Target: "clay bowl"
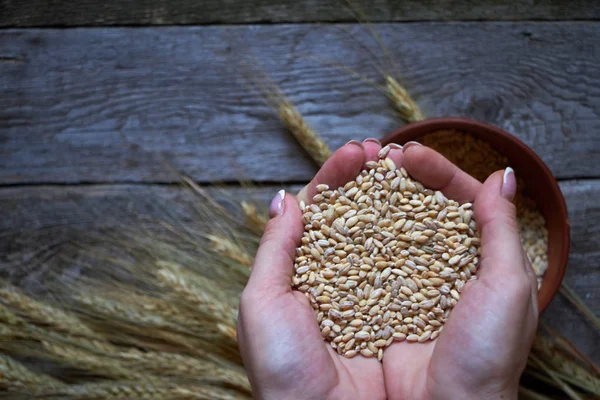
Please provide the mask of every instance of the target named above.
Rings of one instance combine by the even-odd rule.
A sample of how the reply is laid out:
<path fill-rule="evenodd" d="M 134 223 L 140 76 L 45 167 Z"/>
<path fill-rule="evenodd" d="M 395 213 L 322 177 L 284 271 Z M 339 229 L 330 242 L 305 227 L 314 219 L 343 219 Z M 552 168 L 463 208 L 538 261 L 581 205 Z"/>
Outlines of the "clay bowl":
<path fill-rule="evenodd" d="M 382 144 L 397 143 L 401 145 L 409 141 L 419 141 L 420 137 L 428 133 L 442 129 L 452 129 L 470 134 L 487 142 L 494 148 L 508 158 L 510 165 L 525 182 L 527 186 L 529 195 L 536 203 L 545 218 L 548 232 L 548 264 L 538 296 L 538 303 L 540 313 L 547 307 L 558 290 L 564 275 L 567 265 L 570 243 L 570 228 L 565 201 L 557 182 L 548 168 L 536 153 L 515 137 L 500 129 L 477 121 L 459 118 L 437 118 L 407 125 L 389 134 L 381 140 Z"/>

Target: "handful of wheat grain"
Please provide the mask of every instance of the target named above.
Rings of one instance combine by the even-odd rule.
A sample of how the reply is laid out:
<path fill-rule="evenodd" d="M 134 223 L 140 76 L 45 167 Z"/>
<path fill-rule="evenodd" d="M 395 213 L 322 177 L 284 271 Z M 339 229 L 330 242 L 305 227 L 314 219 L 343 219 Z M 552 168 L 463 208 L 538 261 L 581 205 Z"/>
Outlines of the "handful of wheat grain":
<path fill-rule="evenodd" d="M 424 342 L 438 337 L 467 280 L 475 278 L 480 244 L 470 203 L 459 204 L 411 179 L 404 168 L 397 169 L 393 161 L 385 157 L 390 148 L 384 147 L 380 153 L 380 161 L 367 163 L 367 169 L 342 188 L 332 190 L 326 185 L 320 185 L 311 205 L 301 203 L 305 231 L 295 261 L 295 274 L 292 281 L 294 287 L 307 295 L 316 314 L 322 335 L 338 353 L 350 358 L 358 354 L 383 359 L 383 349 L 395 341 Z"/>

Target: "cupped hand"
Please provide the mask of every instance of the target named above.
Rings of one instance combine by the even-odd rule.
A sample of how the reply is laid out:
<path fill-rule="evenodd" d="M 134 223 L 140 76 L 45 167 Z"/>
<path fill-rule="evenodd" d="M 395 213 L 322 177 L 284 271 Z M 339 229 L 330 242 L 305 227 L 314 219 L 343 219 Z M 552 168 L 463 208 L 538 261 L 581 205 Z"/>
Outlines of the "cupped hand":
<path fill-rule="evenodd" d="M 524 368 L 537 323 L 537 282 L 521 246 L 516 221 L 515 209 L 511 202 L 516 190 L 515 173 L 496 172 L 483 185 L 459 169 L 433 150 L 416 144 L 392 150 L 389 155 L 398 167 L 404 166 L 411 175 L 429 188 L 440 190 L 448 197 L 458 201 L 475 203 L 475 215 L 482 241 L 482 253 L 477 280 L 467 284 L 442 333 L 436 341 L 424 343 L 397 342 L 385 350 L 383 363 L 359 356 L 349 359 L 340 356 L 322 339 L 313 311 L 304 295 L 290 288 L 295 252 L 303 232 L 298 201 L 310 202 L 319 183 L 336 188 L 355 178 L 368 160 L 376 160 L 380 146 L 376 141 L 368 140 L 362 143 L 352 142 L 339 149 L 325 164 L 312 181 L 296 197 L 280 192 L 271 203 L 271 217 L 261 241 L 250 280 L 242 295 L 238 325 L 238 340 L 245 365 L 256 399 L 325 399 L 334 398 L 447 399 L 516 398 L 519 376 Z"/>
<path fill-rule="evenodd" d="M 359 357 L 349 359 L 337 354 L 322 338 L 313 310 L 304 294 L 292 290 L 291 283 L 296 248 L 299 244 L 304 230 L 301 220 L 302 214 L 298 204 L 300 200 L 308 204 L 317 191 L 317 185 L 326 184 L 335 189 L 355 178 L 364 167 L 365 161 L 376 160 L 380 146 L 375 140 L 368 140 L 362 143 L 352 141 L 337 150 L 323 166 L 314 178 L 296 197 L 280 191 L 274 198 L 270 210 L 271 218 L 265 229 L 249 281 L 241 296 L 240 311 L 238 322 L 238 340 L 241 353 L 253 390 L 253 396 L 258 399 L 386 399 L 382 365 L 378 360 Z M 401 163 L 402 152 L 399 148 L 390 152 L 389 157 Z"/>
<path fill-rule="evenodd" d="M 513 199 L 516 191 L 516 179 L 511 169 L 494 173 L 482 184 L 458 168 L 432 149 L 414 143 L 404 148 L 403 165 L 409 174 L 429 188 L 438 190 L 460 203 L 474 202 L 474 213 L 481 239 L 481 257 L 477 274 L 478 279 L 467 283 L 440 336 L 436 341 L 418 344 L 404 342 L 394 343 L 386 350 L 383 361 L 386 390 L 390 399 L 516 399 L 519 378 L 525 367 L 538 320 L 537 299 L 537 283 L 534 272 L 521 245 Z"/>

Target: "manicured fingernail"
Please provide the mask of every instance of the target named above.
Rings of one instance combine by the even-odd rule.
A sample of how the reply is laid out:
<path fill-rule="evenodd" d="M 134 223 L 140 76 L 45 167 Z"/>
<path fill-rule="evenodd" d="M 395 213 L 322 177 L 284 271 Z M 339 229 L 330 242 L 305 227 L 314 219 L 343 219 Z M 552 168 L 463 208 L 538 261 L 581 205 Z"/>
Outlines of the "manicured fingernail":
<path fill-rule="evenodd" d="M 351 140 L 345 144 L 348 145 L 354 145 L 359 146 L 359 147 L 364 149 L 364 147 L 362 143 L 356 140 Z"/>
<path fill-rule="evenodd" d="M 375 143 L 381 146 L 381 145 L 380 141 L 374 138 L 368 138 L 363 141 L 363 143 L 365 143 L 370 142 Z"/>
<path fill-rule="evenodd" d="M 408 148 L 417 146 L 421 146 L 423 145 L 418 142 L 414 141 L 410 141 L 406 143 L 405 143 L 403 147 L 403 151 L 405 152 Z"/>
<path fill-rule="evenodd" d="M 279 216 L 283 213 L 284 203 L 285 194 L 286 194 L 285 190 L 280 190 L 277 194 L 273 199 L 270 205 L 269 212 L 271 217 Z"/>
<path fill-rule="evenodd" d="M 516 192 L 517 188 L 517 184 L 515 175 L 514 171 L 511 167 L 507 167 L 504 172 L 502 185 L 501 190 L 501 196 L 510 201 L 514 199 Z"/>
<path fill-rule="evenodd" d="M 389 146 L 391 149 L 395 149 L 399 150 L 403 149 L 403 146 L 400 145 L 396 143 L 390 143 Z"/>

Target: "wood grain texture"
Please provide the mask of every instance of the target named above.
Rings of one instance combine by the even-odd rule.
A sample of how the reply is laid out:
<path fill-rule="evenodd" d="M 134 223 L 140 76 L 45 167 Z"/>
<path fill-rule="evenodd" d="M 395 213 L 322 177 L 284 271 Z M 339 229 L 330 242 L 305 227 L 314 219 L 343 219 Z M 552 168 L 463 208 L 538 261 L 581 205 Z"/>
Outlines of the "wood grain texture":
<path fill-rule="evenodd" d="M 202 227 L 203 221 L 198 220 L 193 205 L 198 199 L 187 190 L 176 186 L 146 185 L 82 185 L 61 187 L 53 186 L 0 188 L 0 209 L 4 210 L 0 225 L 0 271 L 3 276 L 30 287 L 42 287 L 51 274 L 69 278 L 77 274 L 81 267 L 76 260 L 62 257 L 73 251 L 72 244 L 90 237 L 130 228 L 143 226 L 151 231 L 162 229 L 160 222 L 180 222 Z M 586 302 L 593 312 L 600 315 L 600 226 L 600 205 L 596 200 L 600 195 L 600 179 L 560 183 L 568 205 L 572 229 L 572 250 L 565 280 Z M 600 349 L 597 345 L 598 334 L 577 311 L 558 295 L 543 316 L 549 323 L 576 343 L 580 349 L 598 362 L 600 361 Z M 261 188 L 247 189 L 230 187 L 208 190 L 228 208 L 231 201 L 250 199 L 266 206 L 280 186 L 266 186 Z M 286 189 L 293 194 L 300 189 L 299 185 L 287 185 Z"/>
<path fill-rule="evenodd" d="M 103 182 L 177 182 L 163 164 L 169 163 L 200 181 L 235 181 L 239 179 L 276 182 L 308 180 L 316 168 L 287 134 L 258 94 L 248 87 L 243 59 L 262 65 L 333 149 L 353 138 L 379 137 L 400 126 L 383 95 L 350 75 L 323 62 L 323 58 L 337 61 L 381 83 L 371 55 L 354 40 L 361 39 L 378 53 L 372 39 L 357 25 L 330 26 L 303 25 L 43 30 L 0 30 L 0 184 Z M 518 136 L 540 154 L 558 178 L 600 176 L 600 56 L 595 50 L 600 39 L 598 23 L 573 23 L 435 23 L 383 24 L 376 26 L 410 89 L 428 116 L 466 116 L 493 124 Z"/>
<path fill-rule="evenodd" d="M 108 0 L 104 1 L 82 0 L 73 1 L 63 0 L 0 0 L 0 26 L 77 26 L 219 24 L 303 22 L 355 22 L 355 17 L 345 9 L 343 0 L 313 0 L 295 1 L 291 0 L 207 1 L 179 0 Z M 468 20 L 525 20 L 530 19 L 543 20 L 594 19 L 600 17 L 600 8 L 597 2 L 582 0 L 563 1 L 559 0 L 538 0 L 534 2 L 526 2 L 506 0 L 487 0 L 474 2 L 467 0 L 407 0 L 403 1 L 383 0 L 368 1 L 364 0 L 353 0 L 352 3 L 368 11 L 370 21 Z"/>

